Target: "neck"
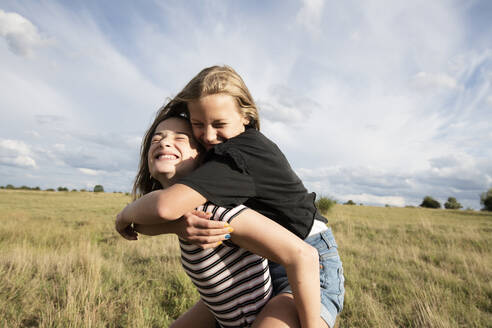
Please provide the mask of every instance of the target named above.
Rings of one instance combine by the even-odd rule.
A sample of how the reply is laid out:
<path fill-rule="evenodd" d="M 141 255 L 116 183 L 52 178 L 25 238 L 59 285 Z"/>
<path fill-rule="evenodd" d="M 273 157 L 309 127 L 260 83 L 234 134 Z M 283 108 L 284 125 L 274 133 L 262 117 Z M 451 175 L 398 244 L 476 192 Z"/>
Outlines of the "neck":
<path fill-rule="evenodd" d="M 173 185 L 174 184 L 174 180 L 173 182 L 172 179 L 161 178 L 159 179 L 158 180 L 163 188 L 164 189 L 165 189 Z"/>

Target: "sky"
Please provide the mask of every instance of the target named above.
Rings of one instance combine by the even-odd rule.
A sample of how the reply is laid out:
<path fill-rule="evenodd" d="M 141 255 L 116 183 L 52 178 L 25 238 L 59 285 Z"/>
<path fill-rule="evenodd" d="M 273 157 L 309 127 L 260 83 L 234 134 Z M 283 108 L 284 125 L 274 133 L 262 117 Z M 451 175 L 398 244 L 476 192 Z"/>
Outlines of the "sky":
<path fill-rule="evenodd" d="M 234 68 L 244 79 L 259 107 L 262 131 L 280 147 L 309 191 L 344 202 L 350 199 L 357 203 L 382 206 L 419 205 L 425 195 L 430 195 L 442 203 L 453 196 L 465 207 L 480 209 L 480 194 L 492 186 L 492 2 L 468 0 L 360 1 L 285 0 L 259 1 L 36 1 L 0 0 L 0 184 L 47 188 L 91 189 L 99 183 L 108 191 L 130 191 L 137 169 L 141 139 L 160 106 L 179 92 L 190 79 L 206 66 L 226 64 Z"/>

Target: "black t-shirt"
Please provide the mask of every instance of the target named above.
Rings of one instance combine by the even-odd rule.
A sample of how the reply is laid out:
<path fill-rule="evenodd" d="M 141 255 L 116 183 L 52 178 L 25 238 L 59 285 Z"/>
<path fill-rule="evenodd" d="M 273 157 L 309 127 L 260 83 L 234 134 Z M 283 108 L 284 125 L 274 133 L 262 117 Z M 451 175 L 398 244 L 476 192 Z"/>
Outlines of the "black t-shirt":
<path fill-rule="evenodd" d="M 292 169 L 284 155 L 276 145 L 257 130 L 249 128 L 245 132 L 218 145 L 208 151 L 205 157 L 204 164 L 187 176 L 177 182 L 186 185 L 198 192 L 214 204 L 225 207 L 232 207 L 242 204 L 256 211 L 273 220 L 303 239 L 308 235 L 315 219 L 327 222 L 325 218 L 318 213 L 314 204 L 315 198 L 315 193 L 308 193 L 301 180 Z"/>

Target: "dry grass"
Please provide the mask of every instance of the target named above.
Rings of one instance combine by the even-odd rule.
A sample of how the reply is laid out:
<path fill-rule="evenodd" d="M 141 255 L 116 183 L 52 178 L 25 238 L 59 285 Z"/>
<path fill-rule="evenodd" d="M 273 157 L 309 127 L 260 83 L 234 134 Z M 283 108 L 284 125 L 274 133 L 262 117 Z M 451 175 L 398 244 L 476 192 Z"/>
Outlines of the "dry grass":
<path fill-rule="evenodd" d="M 491 213 L 403 208 L 384 208 L 338 205 L 328 215 L 340 247 L 346 279 L 346 303 L 340 327 L 492 327 L 492 241 L 490 237 L 492 230 L 492 217 Z"/>
<path fill-rule="evenodd" d="M 131 199 L 123 194 L 67 192 L 2 191 L 0 197 L 0 327 L 167 327 L 172 320 L 197 300 L 197 294 L 181 270 L 176 238 L 171 236 L 143 238 L 137 242 L 129 242 L 119 238 L 113 229 L 114 215 Z M 491 213 L 400 208 L 385 208 L 337 205 L 327 214 L 339 245 L 345 271 L 347 292 L 344 311 L 340 321 L 340 327 L 492 327 L 492 217 Z"/>
<path fill-rule="evenodd" d="M 177 241 L 174 237 L 142 238 L 137 242 L 128 242 L 119 237 L 113 230 L 114 215 L 129 201 L 129 197 L 119 194 L 107 194 L 54 192 L 2 191 L 0 195 L 0 249 L 0 277 L 0 327 L 165 327 L 197 299 L 196 293 L 180 268 Z"/>

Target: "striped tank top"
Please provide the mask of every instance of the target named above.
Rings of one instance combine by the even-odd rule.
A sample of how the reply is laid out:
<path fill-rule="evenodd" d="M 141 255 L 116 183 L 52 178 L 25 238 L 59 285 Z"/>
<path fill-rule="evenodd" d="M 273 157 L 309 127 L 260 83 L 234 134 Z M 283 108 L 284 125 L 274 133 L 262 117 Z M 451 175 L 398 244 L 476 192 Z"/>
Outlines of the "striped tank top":
<path fill-rule="evenodd" d="M 272 288 L 268 264 L 266 259 L 239 247 L 227 240 L 217 247 L 210 249 L 203 249 L 180 239 L 181 257 L 182 266 L 197 288 L 204 302 L 214 315 L 221 327 L 250 327 L 256 316 L 272 295 Z M 247 207 L 242 205 L 228 209 L 208 203 L 196 209 L 213 213 L 211 220 L 229 222 Z"/>

